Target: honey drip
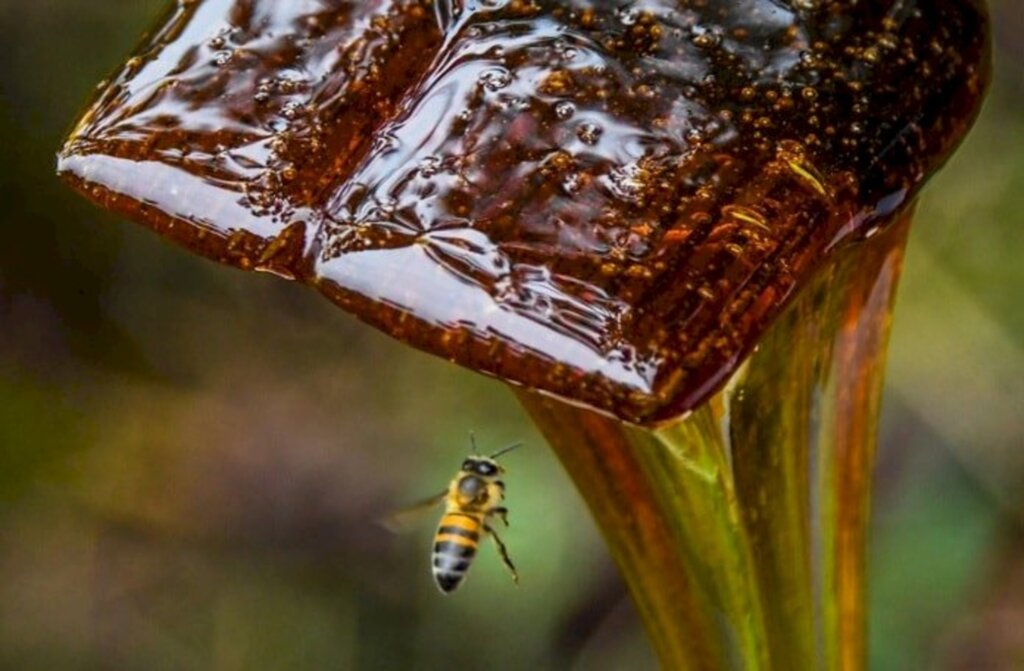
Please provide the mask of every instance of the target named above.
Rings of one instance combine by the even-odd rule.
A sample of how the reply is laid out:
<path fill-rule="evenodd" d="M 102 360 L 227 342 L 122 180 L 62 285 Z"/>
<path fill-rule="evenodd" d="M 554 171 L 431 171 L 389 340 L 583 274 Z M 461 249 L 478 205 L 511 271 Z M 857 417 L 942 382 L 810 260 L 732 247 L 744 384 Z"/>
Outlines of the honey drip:
<path fill-rule="evenodd" d="M 652 430 L 629 425 L 525 391 L 519 396 L 573 478 L 601 528 L 628 584 L 664 668 L 683 671 L 830 669 L 856 671 L 866 668 L 865 559 L 876 429 L 891 311 L 910 219 L 905 216 L 871 239 L 847 246 L 827 268 L 818 273 L 761 339 L 757 350 L 733 376 L 728 385 L 687 417 Z"/>

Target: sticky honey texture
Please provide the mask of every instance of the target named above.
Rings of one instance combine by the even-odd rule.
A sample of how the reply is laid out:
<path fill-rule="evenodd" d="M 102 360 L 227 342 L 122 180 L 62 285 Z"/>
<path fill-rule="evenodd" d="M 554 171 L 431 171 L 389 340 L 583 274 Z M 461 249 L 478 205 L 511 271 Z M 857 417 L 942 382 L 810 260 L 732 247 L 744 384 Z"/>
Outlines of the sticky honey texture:
<path fill-rule="evenodd" d="M 310 283 L 349 312 L 410 344 L 486 373 L 643 423 L 669 418 L 701 403 L 731 373 L 791 296 L 836 249 L 876 230 L 908 201 L 964 135 L 977 110 L 987 77 L 986 16 L 972 1 L 658 0 L 642 2 L 239 0 L 180 1 L 141 47 L 99 91 L 59 154 L 59 172 L 90 198 L 209 258 Z"/>

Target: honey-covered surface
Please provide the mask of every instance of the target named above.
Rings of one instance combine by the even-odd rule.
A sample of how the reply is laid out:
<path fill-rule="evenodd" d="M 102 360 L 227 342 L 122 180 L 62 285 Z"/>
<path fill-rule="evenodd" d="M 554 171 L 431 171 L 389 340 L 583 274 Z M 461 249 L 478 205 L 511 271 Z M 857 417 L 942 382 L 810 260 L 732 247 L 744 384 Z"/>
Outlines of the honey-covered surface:
<path fill-rule="evenodd" d="M 905 205 L 963 137 L 979 106 L 987 76 L 986 17 L 972 0 L 648 0 L 644 2 L 396 0 L 180 0 L 128 61 L 102 86 L 59 154 L 59 172 L 87 196 L 206 256 L 246 269 L 264 270 L 312 284 L 348 311 L 403 341 L 483 372 L 642 423 L 670 418 L 707 399 L 736 367 L 792 295 L 837 249 L 875 231 Z"/>

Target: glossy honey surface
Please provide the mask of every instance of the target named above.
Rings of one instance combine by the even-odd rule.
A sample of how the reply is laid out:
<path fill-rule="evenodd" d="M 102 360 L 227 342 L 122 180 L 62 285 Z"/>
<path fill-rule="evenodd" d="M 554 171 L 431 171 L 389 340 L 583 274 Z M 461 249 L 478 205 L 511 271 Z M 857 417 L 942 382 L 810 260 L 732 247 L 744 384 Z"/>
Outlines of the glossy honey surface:
<path fill-rule="evenodd" d="M 971 0 L 649 0 L 638 2 L 491 0 L 372 0 L 200 0 L 179 2 L 98 93 L 60 152 L 59 172 L 87 195 L 209 258 L 310 283 L 347 310 L 395 337 L 474 369 L 642 424 L 672 417 L 707 399 L 733 371 L 793 294 L 845 242 L 869 235 L 910 199 L 962 138 L 977 111 L 987 76 L 985 13 Z"/>

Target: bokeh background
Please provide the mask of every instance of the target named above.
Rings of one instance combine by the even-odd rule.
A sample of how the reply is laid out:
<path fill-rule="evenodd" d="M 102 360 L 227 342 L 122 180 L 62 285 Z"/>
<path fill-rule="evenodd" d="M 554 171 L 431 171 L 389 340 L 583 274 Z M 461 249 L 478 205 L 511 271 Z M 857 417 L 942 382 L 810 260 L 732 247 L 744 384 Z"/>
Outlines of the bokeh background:
<path fill-rule="evenodd" d="M 0 669 L 654 669 L 633 609 L 570 482 L 504 386 L 398 345 L 340 312 L 312 292 L 268 277 L 243 274 L 199 259 L 91 206 L 55 180 L 53 153 L 92 87 L 125 56 L 166 0 L 0 0 Z M 997 78 L 980 124 L 925 195 L 913 233 L 894 331 L 884 414 L 872 551 L 872 669 L 1024 669 L 1024 206 L 1024 5 L 1017 0 L 994 1 Z M 529 447 L 508 459 L 512 529 L 505 535 L 524 579 L 516 590 L 486 549 L 462 593 L 441 599 L 430 581 L 428 552 L 432 518 L 405 535 L 389 535 L 374 520 L 443 486 L 465 452 L 470 428 L 488 448 L 523 439 Z"/>

